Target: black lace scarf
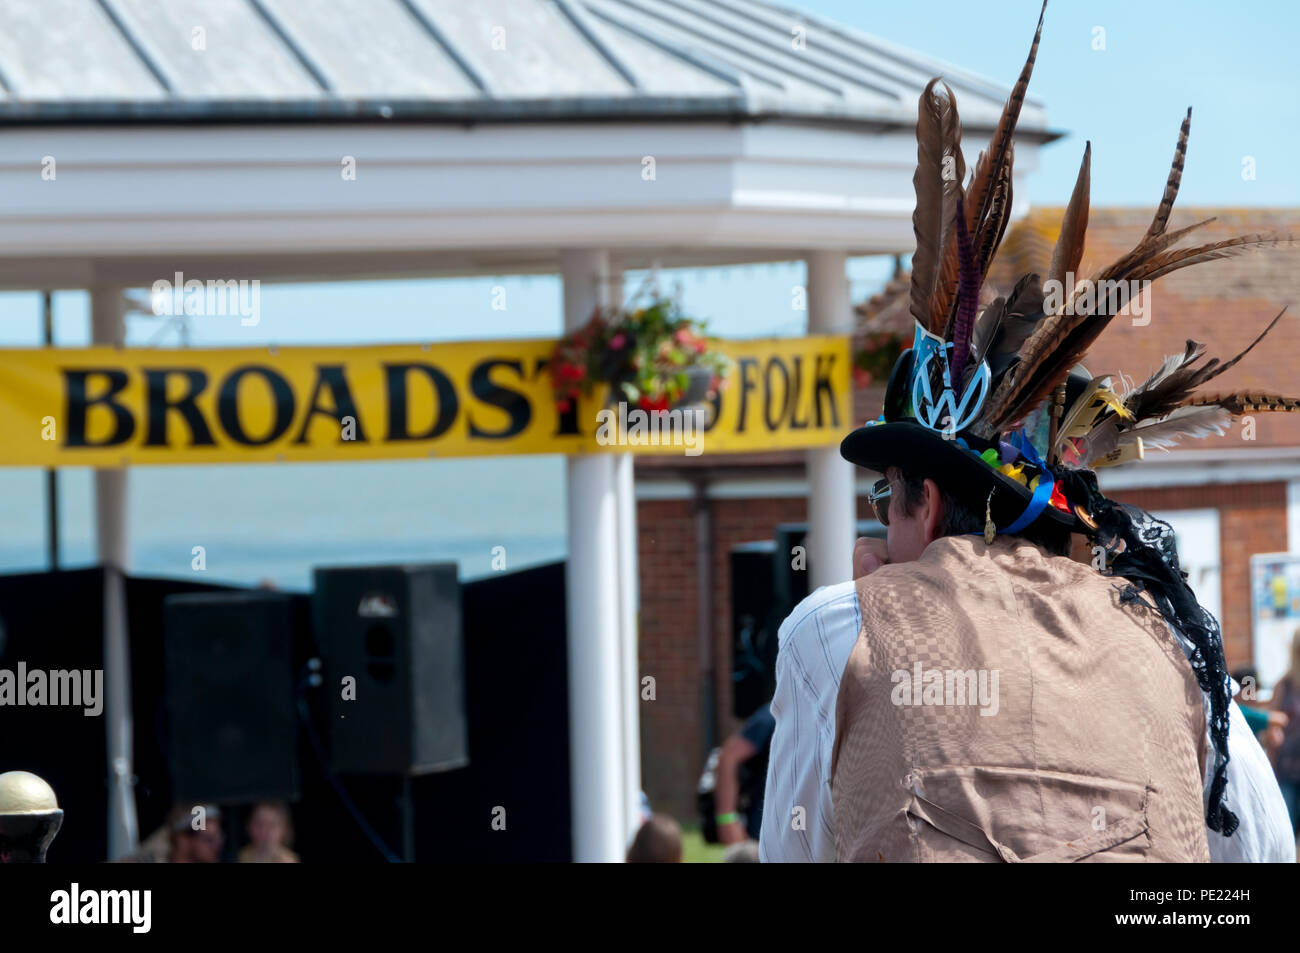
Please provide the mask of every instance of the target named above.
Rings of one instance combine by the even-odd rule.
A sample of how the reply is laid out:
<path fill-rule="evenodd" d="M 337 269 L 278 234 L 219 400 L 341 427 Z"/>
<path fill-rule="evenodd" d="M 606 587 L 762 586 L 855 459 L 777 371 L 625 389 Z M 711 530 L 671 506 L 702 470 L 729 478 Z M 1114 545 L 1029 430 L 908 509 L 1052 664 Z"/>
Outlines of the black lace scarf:
<path fill-rule="evenodd" d="M 1067 468 L 1052 468 L 1068 500 L 1085 503 L 1097 525 L 1093 539 L 1110 553 L 1110 573 L 1128 580 L 1120 595 L 1124 603 L 1143 602 L 1142 593 L 1149 593 L 1163 619 L 1191 645 L 1189 660 L 1199 685 L 1210 701 L 1210 735 L 1215 754 L 1213 775 L 1206 813 L 1207 828 L 1231 837 L 1240 820 L 1223 802 L 1227 784 L 1229 712 L 1232 699 L 1231 681 L 1227 671 L 1218 622 L 1199 603 L 1181 571 L 1172 527 L 1136 506 L 1114 502 L 1101 495 L 1093 471 Z"/>

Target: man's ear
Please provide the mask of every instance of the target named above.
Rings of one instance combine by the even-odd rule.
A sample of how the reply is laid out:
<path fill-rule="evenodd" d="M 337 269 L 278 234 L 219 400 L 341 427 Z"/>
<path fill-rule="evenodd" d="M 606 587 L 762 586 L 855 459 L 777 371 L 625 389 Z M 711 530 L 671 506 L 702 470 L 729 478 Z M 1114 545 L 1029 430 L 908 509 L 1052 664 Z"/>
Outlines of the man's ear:
<path fill-rule="evenodd" d="M 927 478 L 924 482 L 924 512 L 920 514 L 923 527 L 925 532 L 927 544 L 939 538 L 941 526 L 945 517 L 943 495 L 935 481 Z"/>

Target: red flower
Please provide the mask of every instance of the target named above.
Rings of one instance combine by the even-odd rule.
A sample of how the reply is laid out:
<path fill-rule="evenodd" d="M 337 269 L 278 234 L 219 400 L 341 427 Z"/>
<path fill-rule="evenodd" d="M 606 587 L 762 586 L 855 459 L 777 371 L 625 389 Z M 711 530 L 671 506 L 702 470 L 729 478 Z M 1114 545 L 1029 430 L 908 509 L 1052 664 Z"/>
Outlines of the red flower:
<path fill-rule="evenodd" d="M 569 400 L 561 400 L 556 403 L 557 411 L 562 414 L 567 413 L 570 409 L 571 405 Z"/>
<path fill-rule="evenodd" d="M 868 387 L 874 377 L 869 372 L 862 368 L 855 366 L 852 372 L 855 386 L 860 389 Z"/>

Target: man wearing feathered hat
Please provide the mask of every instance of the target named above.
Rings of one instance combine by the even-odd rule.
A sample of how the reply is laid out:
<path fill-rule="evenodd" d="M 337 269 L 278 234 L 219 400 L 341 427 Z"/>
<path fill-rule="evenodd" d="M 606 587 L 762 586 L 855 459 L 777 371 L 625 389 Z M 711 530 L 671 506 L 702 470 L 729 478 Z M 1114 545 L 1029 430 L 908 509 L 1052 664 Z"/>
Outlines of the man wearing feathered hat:
<path fill-rule="evenodd" d="M 1196 390 L 1240 360 L 1264 334 L 1231 361 L 1207 360 L 1196 341 L 1123 396 L 1079 365 L 1088 348 L 1137 288 L 1180 268 L 1278 241 L 1258 234 L 1195 246 L 1181 242 L 1196 227 L 1166 229 L 1180 180 L 1190 120 L 1184 120 L 1168 182 L 1150 228 L 1132 251 L 1077 288 L 1064 286 L 1080 265 L 1088 215 L 1088 149 L 1047 275 L 1026 275 L 1006 294 L 981 307 L 981 287 L 1010 217 L 1012 137 L 1038 48 L 1041 16 L 1030 55 L 989 144 L 968 181 L 960 148 L 960 124 L 951 91 L 934 79 L 920 98 L 911 295 L 916 337 L 893 369 L 880 418 L 846 436 L 840 451 L 847 460 L 883 475 L 870 494 L 888 536 L 883 552 L 861 542 L 857 583 L 824 588 L 800 605 L 781 628 L 773 740 L 761 851 L 765 860 L 931 861 L 1295 859 L 1276 782 L 1234 704 L 1217 623 L 1186 586 L 1168 524 L 1100 494 L 1093 468 L 1142 457 L 1143 447 L 1222 430 L 1237 413 L 1300 408 L 1290 397 L 1244 393 L 1207 396 Z M 1087 539 L 1091 562 L 1068 558 L 1076 533 Z"/>

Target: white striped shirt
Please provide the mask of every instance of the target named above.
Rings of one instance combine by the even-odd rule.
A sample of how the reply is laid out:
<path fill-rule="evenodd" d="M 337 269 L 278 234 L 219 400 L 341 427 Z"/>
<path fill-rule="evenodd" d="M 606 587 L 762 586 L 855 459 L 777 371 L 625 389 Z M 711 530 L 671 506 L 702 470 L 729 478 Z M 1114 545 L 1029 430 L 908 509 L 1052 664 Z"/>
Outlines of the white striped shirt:
<path fill-rule="evenodd" d="M 830 764 L 835 736 L 836 704 L 840 681 L 860 628 L 860 612 L 854 583 L 847 582 L 819 589 L 801 602 L 779 628 L 775 693 L 770 708 L 777 725 L 771 742 L 764 810 L 760 838 L 760 860 L 764 862 L 831 862 L 836 859 L 831 810 Z"/>
<path fill-rule="evenodd" d="M 770 706 L 776 725 L 770 748 L 765 805 L 760 837 L 760 859 L 764 862 L 831 862 L 835 860 L 830 771 L 835 734 L 836 704 L 841 677 L 859 633 L 861 620 L 855 584 L 847 582 L 818 589 L 798 605 L 779 628 L 775 694 Z M 1296 862 L 1296 844 L 1280 790 L 1266 755 L 1234 703 L 1230 720 L 1227 802 L 1241 823 L 1230 839 L 1207 831 L 1212 862 Z M 1212 767 L 1213 747 L 1208 746 L 1208 754 Z"/>

